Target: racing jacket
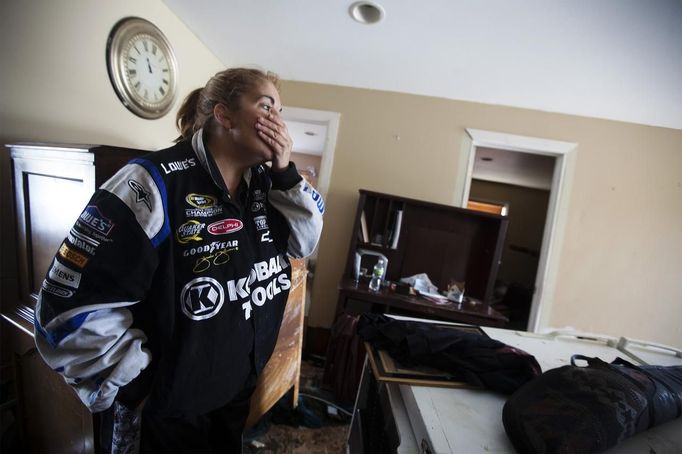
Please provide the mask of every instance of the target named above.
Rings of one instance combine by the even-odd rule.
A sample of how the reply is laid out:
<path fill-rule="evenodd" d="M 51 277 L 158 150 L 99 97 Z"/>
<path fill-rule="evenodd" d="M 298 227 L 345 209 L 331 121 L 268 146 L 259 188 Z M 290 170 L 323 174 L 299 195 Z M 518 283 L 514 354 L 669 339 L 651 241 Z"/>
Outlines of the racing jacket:
<path fill-rule="evenodd" d="M 283 172 L 275 173 L 262 164 L 246 171 L 236 195 L 229 194 L 213 159 L 203 146 L 203 133 L 199 130 L 191 139 L 129 162 L 95 192 L 59 249 L 43 282 L 36 309 L 35 337 L 38 350 L 49 366 L 64 376 L 86 406 L 94 412 L 108 408 L 116 398 L 132 407 L 147 397 L 146 406 L 165 416 L 203 414 L 227 403 L 262 370 L 273 351 L 291 284 L 290 257 L 301 258 L 313 252 L 320 236 L 324 204 L 319 194 L 299 175 L 293 163 Z"/>

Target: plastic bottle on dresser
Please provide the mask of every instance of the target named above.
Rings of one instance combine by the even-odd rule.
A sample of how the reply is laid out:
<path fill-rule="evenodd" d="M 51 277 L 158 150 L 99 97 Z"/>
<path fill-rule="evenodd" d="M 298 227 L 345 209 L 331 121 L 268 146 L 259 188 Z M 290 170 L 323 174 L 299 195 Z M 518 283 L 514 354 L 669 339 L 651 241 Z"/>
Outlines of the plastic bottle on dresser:
<path fill-rule="evenodd" d="M 380 290 L 381 286 L 381 282 L 383 278 L 385 271 L 385 264 L 384 259 L 380 258 L 374 266 L 372 276 L 369 285 L 369 290 L 376 292 Z"/>

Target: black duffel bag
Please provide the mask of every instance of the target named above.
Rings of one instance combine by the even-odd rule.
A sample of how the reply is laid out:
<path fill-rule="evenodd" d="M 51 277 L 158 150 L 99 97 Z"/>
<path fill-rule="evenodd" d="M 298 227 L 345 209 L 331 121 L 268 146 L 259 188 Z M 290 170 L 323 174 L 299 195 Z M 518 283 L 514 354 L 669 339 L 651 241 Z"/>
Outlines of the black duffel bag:
<path fill-rule="evenodd" d="M 636 366 L 619 358 L 609 364 L 599 359 L 575 355 L 571 359 L 571 365 L 549 370 L 520 388 L 508 399 L 503 409 L 503 422 L 505 430 L 515 449 L 521 453 L 596 453 L 603 452 L 635 434 L 678 417 L 682 415 L 682 366 Z M 587 367 L 578 367 L 575 360 L 586 360 Z"/>

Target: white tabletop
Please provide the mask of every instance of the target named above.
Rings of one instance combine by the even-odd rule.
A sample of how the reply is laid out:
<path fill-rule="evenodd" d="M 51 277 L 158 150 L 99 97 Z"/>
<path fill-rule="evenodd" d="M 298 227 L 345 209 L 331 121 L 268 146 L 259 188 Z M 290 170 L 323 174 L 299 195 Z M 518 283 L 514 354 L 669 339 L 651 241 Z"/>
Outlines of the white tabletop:
<path fill-rule="evenodd" d="M 400 395 L 405 409 L 399 408 L 395 413 L 406 412 L 413 433 L 404 437 L 400 452 L 420 452 L 418 447 L 426 441 L 434 453 L 465 453 L 470 454 L 511 453 L 515 452 L 505 432 L 502 422 L 502 408 L 508 396 L 484 390 L 441 388 L 399 385 Z M 543 371 L 569 364 L 572 354 L 597 357 L 608 363 L 619 357 L 640 364 L 617 347 L 619 338 L 562 332 L 543 335 L 494 328 L 482 327 L 490 337 L 528 352 L 536 357 Z M 612 453 L 650 453 L 652 449 L 658 454 L 682 452 L 682 417 L 666 424 L 658 426 L 637 435 L 614 448 Z M 639 348 L 638 352 L 648 360 L 650 364 L 682 365 L 682 358 L 678 358 L 673 350 Z M 398 400 L 394 389 L 392 399 Z"/>

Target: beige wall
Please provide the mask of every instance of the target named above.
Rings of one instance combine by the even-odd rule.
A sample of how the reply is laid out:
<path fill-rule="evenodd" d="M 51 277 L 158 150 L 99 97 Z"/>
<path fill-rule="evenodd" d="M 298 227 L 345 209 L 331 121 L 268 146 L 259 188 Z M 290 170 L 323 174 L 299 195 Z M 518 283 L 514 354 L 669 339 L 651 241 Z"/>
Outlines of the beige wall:
<path fill-rule="evenodd" d="M 203 86 L 208 78 L 223 66 L 217 59 L 160 0 L 127 0 L 105 1 L 67 0 L 3 0 L 0 4 L 0 40 L 3 44 L 0 71 L 0 137 L 4 140 L 45 140 L 69 143 L 102 143 L 146 149 L 155 149 L 167 146 L 177 135 L 174 125 L 174 117 L 182 98 L 196 87 Z M 122 105 L 112 88 L 107 72 L 105 51 L 108 34 L 115 23 L 125 16 L 140 16 L 156 24 L 168 38 L 176 53 L 179 69 L 179 96 L 171 113 L 158 120 L 146 120 L 135 116 Z"/>
<path fill-rule="evenodd" d="M 328 209 L 320 249 L 310 319 L 313 326 L 330 326 L 336 302 L 336 289 L 345 257 L 359 187 L 445 203 L 451 203 L 459 152 L 466 127 L 548 138 L 579 143 L 575 178 L 551 320 L 553 327 L 570 325 L 584 330 L 628 335 L 682 346 L 679 330 L 682 317 L 682 131 L 496 106 L 377 91 L 285 81 L 282 95 L 286 105 L 341 112 L 342 116 L 327 204 Z M 18 140 L 100 143 L 153 149 L 166 146 L 175 135 L 173 120 L 175 110 L 161 120 L 150 121 L 135 117 L 122 106 L 111 88 L 105 65 L 105 43 L 111 26 L 123 16 L 138 15 L 153 21 L 165 32 L 176 51 L 180 68 L 179 93 L 183 96 L 223 66 L 160 1 L 4 0 L 0 4 L 0 38 L 2 42 L 0 73 L 0 139 L 4 142 Z M 7 194 L 8 172 L 2 171 L 2 194 Z M 2 216 L 9 211 L 3 198 Z M 3 226 L 1 244 L 9 230 Z"/>
<path fill-rule="evenodd" d="M 325 226 L 320 246 L 310 319 L 311 326 L 329 326 L 332 322 L 336 299 L 336 290 L 347 252 L 358 189 L 363 188 L 445 203 L 452 203 L 459 154 L 466 127 L 579 143 L 577 161 L 553 307 L 549 320 L 553 327 L 571 326 L 582 330 L 647 339 L 682 346 L 682 131 L 521 109 L 394 93 L 288 81 L 282 88 L 283 101 L 287 105 L 340 112 L 342 116 L 327 203 Z"/>
<path fill-rule="evenodd" d="M 168 146 L 177 135 L 174 125 L 174 117 L 182 97 L 198 86 L 203 86 L 208 78 L 223 67 L 217 59 L 160 0 L 127 0 L 105 1 L 73 0 L 1 0 L 0 5 L 0 58 L 0 143 L 20 141 L 107 144 L 147 149 L 156 149 Z M 179 96 L 171 113 L 158 120 L 146 120 L 135 116 L 121 104 L 113 90 L 107 74 L 105 50 L 109 31 L 119 19 L 130 15 L 144 17 L 156 24 L 168 38 L 175 50 L 179 68 Z M 0 295 L 3 300 L 16 298 L 16 257 L 8 155 L 3 148 L 0 153 Z"/>

